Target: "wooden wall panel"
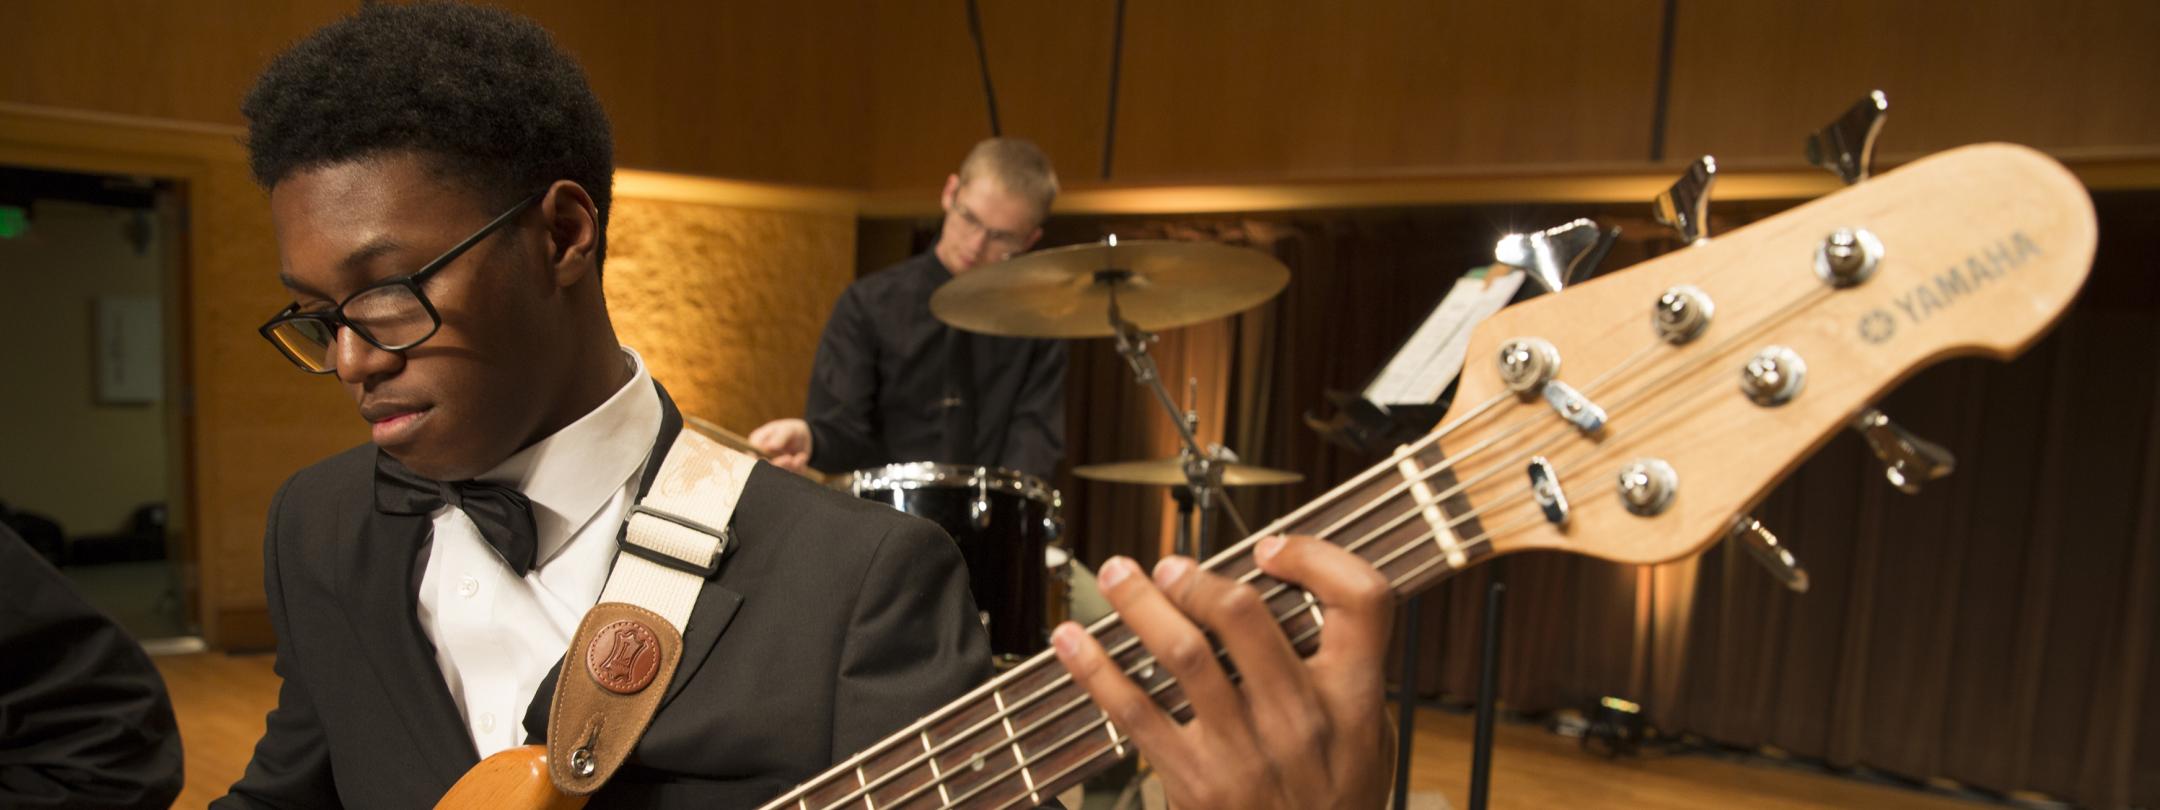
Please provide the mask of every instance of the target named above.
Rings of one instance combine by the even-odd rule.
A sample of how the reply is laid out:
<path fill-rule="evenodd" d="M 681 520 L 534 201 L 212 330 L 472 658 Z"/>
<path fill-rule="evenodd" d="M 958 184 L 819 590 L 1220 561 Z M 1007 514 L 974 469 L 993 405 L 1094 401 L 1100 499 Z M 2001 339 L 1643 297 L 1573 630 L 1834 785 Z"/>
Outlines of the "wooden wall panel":
<path fill-rule="evenodd" d="M 240 124 L 239 102 L 263 64 L 292 41 L 358 6 L 356 0 L 204 0 L 200 2 L 151 2 L 147 0 L 31 0 L 8 3 L 0 27 L 0 53 L 7 54 L 7 69 L 0 72 L 0 101 L 232 125 Z"/>
<path fill-rule="evenodd" d="M 1661 3 L 1650 0 L 1581 3 L 1547 0 L 1504 3 L 1416 0 L 1362 0 L 1333 4 L 1192 0 L 1188 2 L 1138 2 L 1129 7 L 1115 177 L 1120 180 L 1228 179 L 1389 174 L 1483 166 L 1647 160 Z"/>
<path fill-rule="evenodd" d="M 501 5 L 536 19 L 582 62 L 614 123 L 618 165 L 735 178 L 847 187 L 860 186 L 869 160 L 863 144 L 870 124 L 863 98 L 867 3 L 857 0 L 767 3 L 750 0 L 704 3 L 630 2 L 594 3 L 571 0 L 496 0 Z M 31 0 L 9 4 L 0 32 L 0 53 L 9 53 L 9 70 L 0 73 L 0 102 L 240 126 L 239 102 L 263 66 L 290 42 L 358 7 L 358 0 L 218 0 L 184 3 L 131 0 Z"/>
<path fill-rule="evenodd" d="M 1359 0 L 1333 5 L 1222 0 L 1138 1 L 1127 4 L 1111 181 L 1233 180 L 1384 175 L 1506 165 L 1640 161 L 1648 159 L 1660 3 L 1651 0 L 1588 4 L 1549 0 L 1505 5 L 1413 0 Z M 1035 138 L 1050 153 L 1068 184 L 1100 183 L 1116 3 L 1107 0 L 1057 4 L 984 3 L 981 22 L 1006 133 Z M 925 188 L 948 171 L 957 152 L 989 132 L 980 81 L 963 7 L 932 11 L 879 6 L 873 45 L 870 189 Z"/>
<path fill-rule="evenodd" d="M 1805 137 L 1871 89 L 1884 89 L 1892 106 L 1879 146 L 1884 153 L 1912 155 L 1988 139 L 2019 142 L 2061 152 L 2160 147 L 2160 13 L 2160 4 L 2145 0 L 2076 0 L 2048 3 L 1939 0 L 1761 0 L 1754 2 L 1681 1 L 1677 18 L 1668 156 L 1716 155 L 1728 163 L 1800 162 Z"/>
<path fill-rule="evenodd" d="M 781 4 L 744 0 L 688 3 L 644 0 L 598 4 L 579 0 L 494 0 L 539 22 L 579 59 L 614 123 L 618 166 L 741 179 L 848 187 L 860 185 L 868 159 L 862 143 L 870 121 L 861 100 L 868 11 L 864 0 L 814 0 Z"/>
<path fill-rule="evenodd" d="M 943 182 L 974 142 L 991 134 L 980 70 L 963 3 L 924 5 L 884 3 L 875 5 L 867 91 L 873 120 L 865 150 L 870 162 L 865 186 L 927 190 Z M 1115 0 L 1072 0 L 1056 3 L 989 0 L 978 4 L 986 54 L 997 95 L 1003 135 L 1032 139 L 1046 151 L 1066 184 L 1098 177 L 1106 112 Z"/>
<path fill-rule="evenodd" d="M 1354 0 L 1322 5 L 1276 0 L 1128 0 L 1113 177 L 1115 183 L 1357 178 L 1642 164 L 1650 157 L 1661 0 L 1474 2 L 1467 0 Z M 1666 157 L 1715 153 L 1732 165 L 1797 163 L 1801 137 L 1873 86 L 1893 96 L 1885 152 L 1908 155 L 1981 139 L 2010 139 L 2060 151 L 2160 148 L 2160 48 L 2160 5 L 2142 0 L 2074 0 L 2062 3 L 1826 0 L 1678 1 Z M 535 0 L 490 0 L 536 18 L 581 60 L 615 123 L 619 165 L 742 179 L 914 193 L 933 188 L 989 126 L 964 4 L 813 0 L 798 3 Z M 128 0 L 29 0 L 11 5 L 0 48 L 15 57 L 0 78 L 0 101 L 230 125 L 252 77 L 281 46 L 358 5 L 356 0 L 212 0 L 186 4 Z M 981 22 L 1005 131 L 1043 144 L 1070 186 L 1100 184 L 1116 0 L 981 0 Z"/>

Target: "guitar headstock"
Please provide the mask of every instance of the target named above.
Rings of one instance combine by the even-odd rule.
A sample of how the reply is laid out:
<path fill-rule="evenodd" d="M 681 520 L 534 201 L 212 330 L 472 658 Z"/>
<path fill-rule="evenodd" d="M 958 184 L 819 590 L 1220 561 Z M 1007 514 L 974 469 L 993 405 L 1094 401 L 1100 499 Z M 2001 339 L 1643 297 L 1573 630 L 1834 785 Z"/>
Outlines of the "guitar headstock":
<path fill-rule="evenodd" d="M 1882 394 L 1927 365 L 1965 354 L 2007 359 L 2025 350 L 2063 315 L 2090 271 L 2097 231 L 2089 194 L 2065 168 L 2036 150 L 1986 143 L 1940 153 L 1725 235 L 1501 311 L 1475 329 L 1456 401 L 1462 416 L 1443 420 L 1443 445 L 1496 552 L 1552 548 L 1625 562 L 1654 563 L 1690 555 L 1723 537 L 1735 519 Z M 1557 387 L 1531 381 L 1520 394 L 1509 388 L 1499 358 L 1520 339 L 1540 339 L 1558 355 Z M 1533 484 L 1532 457 L 1544 458 L 1566 504 L 1566 522 L 1552 523 Z M 1534 366 L 1545 351 L 1532 344 L 1514 356 Z M 1699 332 L 1682 341 L 1694 314 L 1708 316 Z M 1662 506 L 1653 495 L 1668 473 L 1672 488 Z M 1587 414 L 1603 410 L 1603 426 L 1586 432 Z M 1623 493 L 1623 472 L 1633 477 L 1634 504 Z"/>

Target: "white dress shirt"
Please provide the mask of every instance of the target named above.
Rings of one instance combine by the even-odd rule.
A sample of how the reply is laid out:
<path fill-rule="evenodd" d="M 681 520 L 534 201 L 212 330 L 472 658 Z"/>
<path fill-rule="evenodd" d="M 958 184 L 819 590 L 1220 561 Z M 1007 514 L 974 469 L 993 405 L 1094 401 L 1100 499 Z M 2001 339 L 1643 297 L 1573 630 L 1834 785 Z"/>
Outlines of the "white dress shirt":
<path fill-rule="evenodd" d="M 418 593 L 418 617 L 436 652 L 436 660 L 481 758 L 524 743 L 524 710 L 547 673 L 564 654 L 580 620 L 598 598 L 616 555 L 618 530 L 636 495 L 636 486 L 662 422 L 662 405 L 640 356 L 624 346 L 625 361 L 634 368 L 631 380 L 593 411 L 479 476 L 479 480 L 507 485 L 525 494 L 532 502 L 537 538 L 536 566 L 522 578 L 517 577 L 462 511 L 449 505 L 432 513 L 432 534 Z"/>

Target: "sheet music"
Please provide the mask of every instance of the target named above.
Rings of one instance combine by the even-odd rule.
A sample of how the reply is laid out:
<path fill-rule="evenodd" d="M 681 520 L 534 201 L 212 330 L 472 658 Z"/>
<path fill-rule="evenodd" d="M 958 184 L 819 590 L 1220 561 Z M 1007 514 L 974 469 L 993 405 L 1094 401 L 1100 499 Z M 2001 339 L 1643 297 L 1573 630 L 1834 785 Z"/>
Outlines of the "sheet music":
<path fill-rule="evenodd" d="M 1525 273 L 1511 272 L 1492 280 L 1489 286 L 1483 273 L 1474 273 L 1459 279 L 1431 314 L 1363 393 L 1366 399 L 1378 405 L 1429 404 L 1437 400 L 1462 369 L 1470 336 L 1474 326 L 1507 305 L 1527 277 Z"/>

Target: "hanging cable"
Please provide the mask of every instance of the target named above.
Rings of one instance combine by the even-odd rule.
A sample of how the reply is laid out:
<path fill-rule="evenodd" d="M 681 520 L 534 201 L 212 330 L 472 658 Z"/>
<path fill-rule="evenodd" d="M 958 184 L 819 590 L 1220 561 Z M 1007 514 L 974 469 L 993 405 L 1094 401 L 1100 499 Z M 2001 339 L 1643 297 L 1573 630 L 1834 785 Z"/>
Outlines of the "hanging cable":
<path fill-rule="evenodd" d="M 986 103 L 991 135 L 996 138 L 1002 135 L 996 96 L 988 64 L 986 48 L 981 26 L 977 0 L 967 0 L 966 6 L 969 28 L 976 50 Z"/>
<path fill-rule="evenodd" d="M 1668 108 L 1672 69 L 1674 39 L 1678 0 L 1664 0 L 1653 105 L 1649 160 L 1654 162 L 1662 160 L 1664 156 Z"/>
<path fill-rule="evenodd" d="M 1108 180 L 1112 173 L 1119 91 L 1125 0 L 1116 0 L 1115 9 L 1106 119 L 1101 166 L 1101 179 Z"/>

